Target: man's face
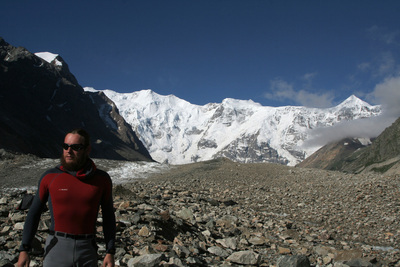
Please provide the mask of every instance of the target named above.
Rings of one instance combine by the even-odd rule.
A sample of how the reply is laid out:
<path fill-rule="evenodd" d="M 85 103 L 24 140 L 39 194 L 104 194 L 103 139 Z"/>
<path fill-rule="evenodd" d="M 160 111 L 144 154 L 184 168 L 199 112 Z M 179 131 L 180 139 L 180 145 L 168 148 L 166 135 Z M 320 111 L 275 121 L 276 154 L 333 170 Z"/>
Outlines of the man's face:
<path fill-rule="evenodd" d="M 81 169 L 83 167 L 87 160 L 89 155 L 90 147 L 83 147 L 82 149 L 78 150 L 74 150 L 70 147 L 66 148 L 68 149 L 63 148 L 63 152 L 62 156 L 61 161 L 62 166 L 68 170 L 73 171 L 77 171 Z M 69 133 L 71 134 L 67 134 L 64 140 L 64 143 L 70 146 L 73 145 L 84 145 L 84 138 L 78 134 L 73 134 Z"/>

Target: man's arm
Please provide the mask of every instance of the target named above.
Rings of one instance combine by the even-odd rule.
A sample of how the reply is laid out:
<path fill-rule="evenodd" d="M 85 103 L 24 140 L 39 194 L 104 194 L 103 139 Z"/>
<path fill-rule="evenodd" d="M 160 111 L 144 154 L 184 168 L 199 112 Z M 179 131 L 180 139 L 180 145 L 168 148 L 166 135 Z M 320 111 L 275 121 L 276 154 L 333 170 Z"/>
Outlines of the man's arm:
<path fill-rule="evenodd" d="M 101 205 L 102 213 L 103 225 L 103 229 L 104 237 L 106 245 L 106 252 L 109 259 L 115 252 L 115 248 L 116 226 L 116 222 L 113 204 L 112 191 L 112 183 L 109 177 L 108 183 L 106 187 L 105 194 L 102 199 Z M 114 257 L 111 258 L 114 260 Z"/>
<path fill-rule="evenodd" d="M 29 267 L 30 263 L 30 259 L 29 252 L 31 249 L 31 244 L 34 237 L 36 233 L 40 219 L 41 214 L 44 206 L 45 205 L 41 203 L 38 192 L 34 198 L 32 205 L 29 209 L 27 217 L 25 221 L 24 226 L 22 241 L 21 245 L 19 249 L 20 252 L 17 267 Z"/>
<path fill-rule="evenodd" d="M 19 250 L 22 251 L 26 251 L 28 252 L 31 248 L 31 244 L 34 237 L 36 233 L 42 212 L 45 206 L 45 202 L 44 204 L 40 199 L 39 192 L 39 190 L 38 190 L 34 198 L 31 206 L 29 209 L 24 225 L 24 227 L 22 239 L 22 243 Z"/>
<path fill-rule="evenodd" d="M 113 203 L 112 199 L 102 205 L 102 209 L 103 229 L 104 237 L 106 245 L 106 253 L 110 254 L 114 254 L 115 252 L 115 246 L 116 226 L 116 222 L 115 215 L 113 207 Z"/>
<path fill-rule="evenodd" d="M 37 231 L 41 215 L 46 205 L 46 202 L 48 198 L 48 191 L 44 188 L 42 183 L 44 178 L 50 171 L 46 171 L 41 177 L 38 184 L 38 188 L 28 212 L 24 225 L 21 245 L 19 249 L 20 252 L 24 252 L 28 253 L 31 249 L 31 244 Z M 26 255 L 21 255 L 24 256 Z"/>

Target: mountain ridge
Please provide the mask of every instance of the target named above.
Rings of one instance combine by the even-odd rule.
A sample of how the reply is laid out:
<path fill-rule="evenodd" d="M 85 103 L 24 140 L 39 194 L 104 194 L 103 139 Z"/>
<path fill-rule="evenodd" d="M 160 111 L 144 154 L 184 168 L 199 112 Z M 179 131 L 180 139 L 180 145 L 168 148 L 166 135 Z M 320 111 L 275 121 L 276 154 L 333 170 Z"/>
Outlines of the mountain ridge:
<path fill-rule="evenodd" d="M 365 145 L 356 139 L 348 139 L 342 140 L 328 144 L 317 151 L 298 165 L 300 167 L 316 168 L 328 170 L 334 170 L 351 173 L 359 173 L 371 171 L 390 174 L 400 172 L 400 117 L 393 124 L 385 129 L 371 144 Z"/>
<path fill-rule="evenodd" d="M 164 96 L 156 93 L 149 89 L 128 93 L 120 93 L 110 90 L 97 90 L 86 86 L 85 91 L 103 92 L 114 102 L 127 122 L 134 128 L 140 138 L 156 161 L 174 164 L 182 164 L 224 157 L 240 162 L 271 162 L 289 165 L 296 165 L 319 148 L 300 148 L 310 136 L 313 129 L 323 127 L 329 127 L 343 121 L 347 121 L 378 116 L 381 112 L 380 105 L 372 106 L 353 95 L 335 107 L 322 109 L 297 106 L 267 107 L 250 100 L 241 100 L 226 98 L 220 103 L 211 103 L 201 106 L 190 103 L 173 95 Z"/>
<path fill-rule="evenodd" d="M 90 134 L 92 138 L 92 156 L 111 159 L 152 161 L 149 154 L 128 124 L 123 128 L 119 129 L 109 128 L 100 115 L 92 94 L 85 92 L 69 69 L 64 60 L 58 55 L 53 54 L 54 58 L 45 60 L 22 47 L 15 47 L 7 43 L 4 39 L 0 37 L 0 148 L 15 152 L 32 154 L 41 157 L 58 158 L 62 150 L 61 146 L 66 132 L 74 128 L 85 128 Z M 111 110 L 109 116 L 117 125 L 123 117 L 118 117 L 117 110 Z M 99 97 L 97 101 L 104 103 L 106 99 Z"/>
<path fill-rule="evenodd" d="M 83 126 L 94 133 L 94 154 L 98 156 L 113 157 L 125 159 L 143 159 L 175 164 L 183 164 L 214 159 L 224 157 L 237 162 L 252 163 L 271 162 L 294 166 L 305 159 L 323 145 L 314 141 L 318 129 L 325 129 L 330 132 L 332 127 L 347 122 L 365 120 L 379 116 L 382 112 L 381 105 L 372 106 L 353 95 L 335 107 L 325 109 L 295 106 L 267 107 L 250 100 L 242 100 L 227 98 L 220 103 L 210 103 L 202 106 L 192 104 L 173 95 L 162 96 L 149 89 L 125 94 L 117 93 L 111 90 L 98 90 L 81 87 L 60 55 L 44 52 L 33 54 L 23 48 L 12 47 L 1 38 L 0 43 L 0 115 L 0 131 L 1 147 L 12 148 L 25 153 L 35 152 L 40 156 L 54 157 L 60 150 L 60 143 L 64 133 L 72 127 Z M 43 129 L 53 129 L 53 132 L 47 132 Z M 366 137 L 363 133 L 357 137 Z M 346 127 L 351 127 L 350 122 Z"/>

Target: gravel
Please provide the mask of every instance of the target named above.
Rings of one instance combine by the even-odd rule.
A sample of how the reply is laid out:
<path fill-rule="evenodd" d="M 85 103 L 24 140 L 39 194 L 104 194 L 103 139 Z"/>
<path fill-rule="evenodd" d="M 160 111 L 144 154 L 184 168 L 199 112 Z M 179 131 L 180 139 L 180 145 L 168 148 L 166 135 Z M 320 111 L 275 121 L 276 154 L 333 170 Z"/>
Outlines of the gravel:
<path fill-rule="evenodd" d="M 216 266 L 231 265 L 243 258 L 250 259 L 254 262 L 235 264 L 269 266 L 288 261 L 287 256 L 305 256 L 312 266 L 335 266 L 340 263 L 349 266 L 400 266 L 400 229 L 399 225 L 400 193 L 400 174 L 385 175 L 373 173 L 355 174 L 291 167 L 275 164 L 240 164 L 224 159 L 171 167 L 167 170 L 127 184 L 115 186 L 114 191 L 117 219 L 120 229 L 118 233 L 120 249 L 118 263 L 122 266 L 134 266 L 133 262 L 143 260 L 138 258 L 148 254 L 166 266 L 168 261 L 181 266 L 203 264 Z M 35 161 L 31 156 L 0 160 L 0 177 L 4 195 L 8 188 L 18 185 L 35 186 L 38 176 L 49 166 L 43 166 L 43 170 L 36 168 L 25 168 Z M 165 230 L 172 226 L 180 228 L 180 235 L 171 238 Z M 6 234 L 20 235 L 19 229 Z M 15 216 L 14 212 L 9 212 L 8 217 Z M 145 247 L 153 249 L 144 253 Z M 101 169 L 101 161 L 96 161 Z M 7 220 L 8 228 L 12 220 Z"/>

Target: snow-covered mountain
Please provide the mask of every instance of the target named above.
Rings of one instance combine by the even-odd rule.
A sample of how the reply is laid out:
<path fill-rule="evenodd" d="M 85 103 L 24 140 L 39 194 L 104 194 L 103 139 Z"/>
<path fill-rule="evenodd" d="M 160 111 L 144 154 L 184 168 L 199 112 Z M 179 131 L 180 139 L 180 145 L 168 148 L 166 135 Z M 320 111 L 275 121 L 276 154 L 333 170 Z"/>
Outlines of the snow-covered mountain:
<path fill-rule="evenodd" d="M 353 95 L 337 106 L 325 109 L 296 106 L 270 107 L 261 105 L 250 100 L 225 99 L 222 103 L 211 103 L 203 106 L 195 105 L 171 95 L 166 96 L 160 95 L 150 90 L 145 90 L 129 93 L 118 93 L 111 90 L 103 90 L 106 96 L 114 102 L 123 118 L 132 126 L 154 160 L 174 164 L 182 164 L 222 157 L 226 157 L 238 162 L 272 162 L 290 165 L 295 165 L 321 147 L 302 147 L 303 143 L 310 137 L 313 129 L 332 126 L 342 121 L 348 121 L 376 116 L 381 113 L 381 106 L 372 106 Z M 86 91 L 98 91 L 87 86 Z"/>

